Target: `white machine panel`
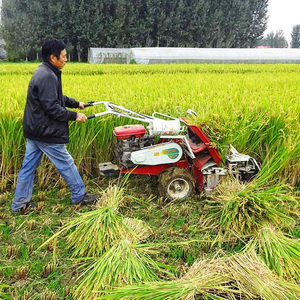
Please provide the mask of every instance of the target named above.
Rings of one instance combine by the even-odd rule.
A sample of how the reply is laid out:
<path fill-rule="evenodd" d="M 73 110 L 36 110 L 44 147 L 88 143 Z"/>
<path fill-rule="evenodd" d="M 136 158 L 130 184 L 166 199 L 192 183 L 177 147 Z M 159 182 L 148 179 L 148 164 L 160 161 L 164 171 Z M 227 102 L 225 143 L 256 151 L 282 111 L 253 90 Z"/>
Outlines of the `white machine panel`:
<path fill-rule="evenodd" d="M 131 160 L 134 164 L 141 165 L 156 165 L 169 163 L 173 163 L 179 161 L 182 155 L 182 148 L 177 144 L 173 142 L 164 143 L 148 147 L 141 150 L 137 151 L 131 153 Z"/>

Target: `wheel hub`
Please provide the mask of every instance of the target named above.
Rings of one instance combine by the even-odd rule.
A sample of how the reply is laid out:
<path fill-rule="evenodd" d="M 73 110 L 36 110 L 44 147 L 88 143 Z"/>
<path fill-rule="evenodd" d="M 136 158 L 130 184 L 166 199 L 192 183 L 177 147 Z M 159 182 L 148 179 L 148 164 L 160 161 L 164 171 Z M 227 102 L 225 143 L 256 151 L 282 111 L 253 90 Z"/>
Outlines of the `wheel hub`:
<path fill-rule="evenodd" d="M 185 179 L 181 178 L 177 178 L 170 182 L 167 188 L 168 188 L 168 194 L 173 198 L 183 198 L 188 194 L 190 189 L 189 184 Z"/>
<path fill-rule="evenodd" d="M 182 189 L 182 188 L 179 184 L 175 184 L 174 188 L 175 188 L 176 191 L 181 191 Z"/>

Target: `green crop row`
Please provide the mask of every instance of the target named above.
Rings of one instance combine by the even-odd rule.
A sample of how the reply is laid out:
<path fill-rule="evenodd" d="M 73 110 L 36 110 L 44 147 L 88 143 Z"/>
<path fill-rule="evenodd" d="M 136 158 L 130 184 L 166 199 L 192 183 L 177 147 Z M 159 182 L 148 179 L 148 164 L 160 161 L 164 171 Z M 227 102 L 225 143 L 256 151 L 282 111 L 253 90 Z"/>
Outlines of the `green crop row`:
<path fill-rule="evenodd" d="M 298 65 L 271 64 L 259 64 L 261 65 L 249 64 L 173 64 L 163 65 L 159 64 L 155 65 L 127 65 L 101 64 L 95 64 L 69 63 L 67 67 L 63 70 L 65 74 L 84 75 L 96 75 L 119 74 L 125 74 L 129 75 L 140 74 L 164 74 L 187 73 L 215 73 L 219 74 L 236 73 L 240 74 L 253 73 L 265 73 L 263 72 L 272 73 L 300 73 Z M 13 74 L 24 75 L 32 74 L 38 65 L 38 63 L 1 63 L 0 76 L 3 75 Z"/>

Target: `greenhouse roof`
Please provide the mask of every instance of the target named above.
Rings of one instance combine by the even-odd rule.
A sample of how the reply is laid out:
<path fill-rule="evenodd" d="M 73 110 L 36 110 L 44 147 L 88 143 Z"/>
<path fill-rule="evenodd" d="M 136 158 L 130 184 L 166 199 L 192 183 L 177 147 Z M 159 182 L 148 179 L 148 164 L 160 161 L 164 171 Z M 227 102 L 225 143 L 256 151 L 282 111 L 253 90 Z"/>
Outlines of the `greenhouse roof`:
<path fill-rule="evenodd" d="M 300 49 L 292 49 L 286 48 L 282 49 L 268 48 L 253 49 L 231 48 L 170 48 L 159 47 L 155 48 L 131 48 L 131 55 L 130 59 L 134 59 L 136 63 L 141 64 L 166 63 L 300 63 Z"/>
<path fill-rule="evenodd" d="M 89 50 L 88 59 L 89 63 L 129 63 L 129 59 L 130 49 L 128 48 L 89 48 Z"/>

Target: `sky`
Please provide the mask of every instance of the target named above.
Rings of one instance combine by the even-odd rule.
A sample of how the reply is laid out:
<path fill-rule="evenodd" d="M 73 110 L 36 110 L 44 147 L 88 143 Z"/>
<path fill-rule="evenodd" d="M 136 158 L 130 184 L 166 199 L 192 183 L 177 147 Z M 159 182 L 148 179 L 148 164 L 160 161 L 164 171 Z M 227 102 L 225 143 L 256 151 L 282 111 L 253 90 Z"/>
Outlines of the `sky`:
<path fill-rule="evenodd" d="M 282 29 L 288 42 L 290 42 L 292 29 L 294 25 L 300 24 L 300 0 L 269 0 L 269 6 L 268 11 L 269 17 L 268 22 L 267 29 L 265 33 L 265 37 L 270 31 L 277 31 L 278 29 Z"/>

